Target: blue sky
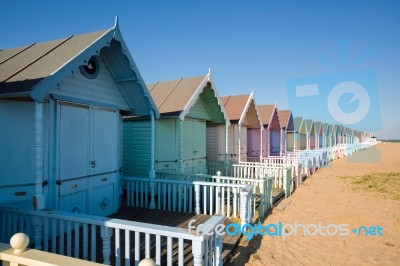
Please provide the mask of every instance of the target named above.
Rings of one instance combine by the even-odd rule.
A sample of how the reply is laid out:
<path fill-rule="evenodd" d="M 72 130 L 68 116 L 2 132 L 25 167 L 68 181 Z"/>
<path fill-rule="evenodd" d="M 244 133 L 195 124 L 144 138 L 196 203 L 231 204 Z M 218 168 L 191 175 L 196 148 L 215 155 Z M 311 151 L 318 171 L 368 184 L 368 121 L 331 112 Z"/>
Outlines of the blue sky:
<path fill-rule="evenodd" d="M 367 70 L 374 73 L 372 85 L 365 90 L 373 90 L 370 103 L 375 103 L 375 116 L 364 119 L 363 124 L 378 125 L 380 119 L 382 128 L 372 127 L 379 138 L 391 138 L 400 139 L 400 121 L 398 114 L 400 95 L 400 3 L 396 1 L 186 1 L 32 1 L 4 0 L 1 5 L 0 28 L 0 48 L 9 48 L 112 27 L 115 15 L 119 17 L 120 25 L 125 40 L 146 82 L 161 81 L 204 74 L 211 68 L 212 76 L 220 95 L 249 93 L 254 90 L 257 104 L 278 104 L 278 108 L 285 109 L 293 105 L 302 107 L 301 101 L 288 93 L 290 82 L 306 78 L 317 84 L 332 76 L 341 78 L 341 73 L 362 73 Z M 318 96 L 315 101 L 318 108 L 326 109 L 326 100 Z M 296 116 L 301 116 L 312 108 L 307 104 L 307 108 L 293 111 Z M 307 117 L 318 119 L 324 118 L 322 111 L 316 110 L 314 114 Z M 346 109 L 357 109 L 357 101 L 355 106 Z M 292 105 L 291 99 L 297 103 Z"/>

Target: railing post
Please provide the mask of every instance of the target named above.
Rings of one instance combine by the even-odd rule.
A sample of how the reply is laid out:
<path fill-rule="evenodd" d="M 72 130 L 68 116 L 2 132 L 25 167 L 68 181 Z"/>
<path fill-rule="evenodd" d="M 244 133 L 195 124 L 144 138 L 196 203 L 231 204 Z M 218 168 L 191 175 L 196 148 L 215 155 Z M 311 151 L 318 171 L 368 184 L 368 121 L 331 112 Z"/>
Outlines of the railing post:
<path fill-rule="evenodd" d="M 273 205 L 272 190 L 273 185 L 272 183 L 273 181 L 271 177 L 268 177 L 267 180 L 267 193 L 268 197 L 267 195 L 268 205 L 268 209 L 272 209 Z"/>
<path fill-rule="evenodd" d="M 287 168 L 285 168 L 284 171 L 284 183 L 283 185 L 285 193 L 285 198 L 289 197 L 290 196 L 291 178 L 291 170 Z"/>
<path fill-rule="evenodd" d="M 43 222 L 42 218 L 38 216 L 34 216 L 32 219 L 34 235 L 34 241 L 35 249 L 40 250 L 42 250 L 43 232 Z"/>
<path fill-rule="evenodd" d="M 156 186 L 155 182 L 150 180 L 150 198 L 151 196 L 150 202 L 150 206 L 149 204 L 150 209 L 154 209 L 156 208 L 155 201 L 155 186 Z"/>
<path fill-rule="evenodd" d="M 261 180 L 261 181 L 259 184 L 260 196 L 259 194 L 260 199 L 259 210 L 259 215 L 260 217 L 264 217 L 266 212 L 266 208 L 265 204 L 266 198 L 265 190 L 267 187 L 267 183 L 266 185 L 267 180 L 264 176 Z"/>
<path fill-rule="evenodd" d="M 215 251 L 215 263 L 213 264 L 218 265 L 223 265 L 222 256 L 223 239 L 222 235 L 216 234 L 215 235 L 216 239 L 215 240 L 215 246 L 216 244 Z"/>
<path fill-rule="evenodd" d="M 109 227 L 102 226 L 101 228 L 102 246 L 103 260 L 103 264 L 107 265 L 111 265 L 110 256 L 111 258 L 111 238 L 113 233 L 112 228 L 107 228 Z"/>
<path fill-rule="evenodd" d="M 203 242 L 199 240 L 193 240 L 192 243 L 192 248 L 193 260 L 194 266 L 202 266 L 203 264 L 203 259 L 204 251 Z"/>
<path fill-rule="evenodd" d="M 195 212 L 197 215 L 200 214 L 200 185 L 196 184 L 195 185 Z"/>
<path fill-rule="evenodd" d="M 250 185 L 248 185 L 243 188 L 240 189 L 240 213 L 241 223 L 241 227 L 242 229 L 244 225 L 249 223 L 251 218 L 251 208 L 250 204 L 251 200 L 251 198 L 249 202 L 249 197 L 251 196 L 252 186 Z"/>

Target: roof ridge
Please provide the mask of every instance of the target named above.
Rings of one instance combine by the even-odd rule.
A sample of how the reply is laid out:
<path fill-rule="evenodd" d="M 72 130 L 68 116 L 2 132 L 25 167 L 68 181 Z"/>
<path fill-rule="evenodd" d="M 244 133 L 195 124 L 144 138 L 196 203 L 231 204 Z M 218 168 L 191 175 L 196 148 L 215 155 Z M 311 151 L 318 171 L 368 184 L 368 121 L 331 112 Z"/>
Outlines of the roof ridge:
<path fill-rule="evenodd" d="M 0 82 L 3 83 L 10 79 L 28 67 L 53 51 L 65 43 L 73 37 L 73 35 L 69 36 L 71 37 L 68 37 L 60 43 L 45 53 L 39 57 L 33 60 L 33 61 L 22 67 L 18 70 L 6 78 L 2 81 Z"/>
<path fill-rule="evenodd" d="M 31 43 L 33 44 L 29 45 L 17 53 L 4 60 L 1 63 L 0 61 L 0 65 L 4 63 L 18 55 L 30 48 L 36 44 L 37 43 Z M 1 52 L 3 50 L 1 49 L 0 49 Z"/>
<path fill-rule="evenodd" d="M 176 83 L 171 90 L 166 96 L 160 104 L 161 105 L 157 106 L 157 109 L 161 109 L 160 108 L 164 103 L 167 99 L 177 86 L 183 79 L 184 78 L 180 78 Z"/>

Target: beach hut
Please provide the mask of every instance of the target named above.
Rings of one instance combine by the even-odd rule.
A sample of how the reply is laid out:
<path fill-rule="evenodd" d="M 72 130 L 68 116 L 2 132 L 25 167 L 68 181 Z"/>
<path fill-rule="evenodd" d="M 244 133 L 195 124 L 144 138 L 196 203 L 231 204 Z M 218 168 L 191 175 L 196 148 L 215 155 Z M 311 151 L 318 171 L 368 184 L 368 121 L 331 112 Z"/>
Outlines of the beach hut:
<path fill-rule="evenodd" d="M 231 124 L 228 129 L 228 160 L 232 162 L 246 162 L 248 156 L 253 157 L 259 157 L 262 145 L 262 132 L 263 128 L 261 118 L 257 106 L 255 102 L 253 93 L 249 94 L 239 95 L 233 95 L 221 97 L 221 102 L 225 109 Z M 220 154 L 224 154 L 225 150 L 220 149 Z"/>
<path fill-rule="evenodd" d="M 263 138 L 262 151 L 262 157 L 275 156 L 279 156 L 281 153 L 281 145 L 282 141 L 281 136 L 281 127 L 276 104 L 274 105 L 258 105 L 258 110 L 261 116 L 261 119 L 264 126 L 262 140 Z M 248 138 L 252 135 L 248 134 Z"/>
<path fill-rule="evenodd" d="M 0 140 L 0 202 L 27 202 L 27 206 L 36 210 L 47 208 L 98 215 L 108 215 L 115 212 L 120 207 L 120 169 L 122 165 L 122 114 L 151 115 L 158 116 L 158 112 L 123 39 L 117 21 L 113 28 L 87 34 L 73 36 L 53 41 L 29 45 L 0 51 L 0 120 L 3 125 Z"/>
<path fill-rule="evenodd" d="M 304 117 L 294 117 L 294 126 L 295 132 L 294 136 L 295 150 L 306 150 L 308 147 L 308 141 L 309 135 L 307 125 L 304 121 Z"/>
<path fill-rule="evenodd" d="M 337 135 L 337 125 L 335 124 L 331 124 L 330 131 L 330 135 L 331 147 L 332 147 L 336 146 L 337 142 L 336 133 Z"/>
<path fill-rule="evenodd" d="M 315 127 L 313 119 L 305 119 L 304 122 L 306 124 L 308 131 L 308 135 L 307 148 L 305 149 L 309 150 L 312 150 L 316 148 L 317 140 L 317 131 Z"/>
<path fill-rule="evenodd" d="M 288 150 L 293 151 L 294 147 L 294 125 L 293 116 L 291 110 L 278 110 L 278 117 L 280 122 L 281 130 L 281 155 L 285 155 Z"/>
<path fill-rule="evenodd" d="M 332 146 L 332 136 L 333 124 L 326 124 L 326 129 L 325 142 L 326 148 L 331 148 Z"/>
<path fill-rule="evenodd" d="M 364 131 L 358 131 L 357 134 L 357 138 L 358 136 L 359 143 L 361 143 L 365 142 L 366 135 Z"/>
<path fill-rule="evenodd" d="M 328 128 L 328 124 L 326 123 L 321 123 L 321 128 L 319 138 L 319 148 L 321 149 L 325 149 L 327 147 L 326 138 Z"/>
<path fill-rule="evenodd" d="M 336 130 L 336 136 L 335 143 L 336 145 L 343 144 L 344 136 L 343 138 L 344 131 L 344 127 L 342 125 L 338 124 L 337 124 L 335 128 Z"/>
<path fill-rule="evenodd" d="M 151 120 L 147 117 L 124 117 L 124 176 L 148 177 L 150 171 L 155 171 L 193 174 L 206 173 L 206 158 L 218 158 L 218 150 L 215 146 L 220 146 L 225 150 L 225 133 L 221 134 L 221 138 L 214 134 L 211 141 L 212 132 L 216 132 L 220 125 L 224 131 L 227 119 L 223 107 L 220 103 L 210 72 L 206 75 L 149 84 L 147 86 L 161 116 L 153 125 Z M 151 144 L 154 140 L 155 146 L 154 160 L 151 157 Z M 155 127 L 155 136 L 151 136 L 151 127 Z M 151 165 L 155 165 L 154 170 Z"/>
<path fill-rule="evenodd" d="M 311 149 L 320 149 L 320 141 L 322 138 L 321 136 L 323 135 L 322 130 L 322 123 L 318 121 L 314 121 L 314 125 L 316 133 L 315 144 L 315 146 Z"/>

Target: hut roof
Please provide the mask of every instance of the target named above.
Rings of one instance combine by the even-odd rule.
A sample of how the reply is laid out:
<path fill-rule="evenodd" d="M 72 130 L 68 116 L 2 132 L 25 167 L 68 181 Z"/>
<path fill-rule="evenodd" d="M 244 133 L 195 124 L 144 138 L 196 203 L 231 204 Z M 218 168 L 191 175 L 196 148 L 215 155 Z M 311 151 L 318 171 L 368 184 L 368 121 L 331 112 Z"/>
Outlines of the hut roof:
<path fill-rule="evenodd" d="M 263 125 L 268 126 L 272 119 L 275 111 L 276 109 L 276 105 L 258 105 L 258 109 L 260 113 L 261 117 L 261 118 Z"/>
<path fill-rule="evenodd" d="M 30 45 L 4 50 L 0 50 L 0 98 L 27 97 L 31 98 L 39 102 L 43 102 L 47 96 L 50 90 L 57 88 L 59 82 L 81 66 L 86 64 L 92 56 L 97 56 L 101 55 L 107 62 L 113 73 L 113 78 L 125 96 L 130 107 L 134 115 L 149 115 L 151 109 L 155 110 L 156 116 L 160 116 L 159 115 L 145 85 L 137 68 L 122 37 L 118 24 L 118 19 L 113 27 L 109 29 L 86 34 L 74 35 L 64 38 L 52 41 L 40 43 L 34 43 Z M 143 100 L 145 96 L 148 100 Z"/>
<path fill-rule="evenodd" d="M 322 123 L 318 121 L 315 121 L 314 124 L 315 129 L 317 134 L 321 134 L 321 131 L 323 134 L 322 127 Z"/>
<path fill-rule="evenodd" d="M 281 128 L 285 128 L 288 127 L 289 120 L 291 116 L 291 110 L 278 110 L 278 115 L 280 122 Z"/>
<path fill-rule="evenodd" d="M 185 116 L 200 97 L 204 100 L 209 108 L 213 108 L 210 105 L 217 103 L 219 107 L 218 111 L 222 113 L 222 120 L 228 121 L 228 117 L 225 112 L 222 102 L 221 102 L 215 87 L 212 81 L 210 72 L 207 75 L 185 78 L 162 82 L 157 82 L 149 84 L 147 86 L 159 112 L 163 116 L 178 116 L 183 120 Z M 205 88 L 209 88 L 207 92 L 205 92 Z M 203 92 L 208 94 L 206 95 L 202 94 Z"/>
<path fill-rule="evenodd" d="M 307 134 L 308 134 L 308 128 L 306 123 L 304 122 L 304 118 L 302 117 L 295 117 L 293 118 L 294 122 L 294 130 L 296 133 Z"/>
<path fill-rule="evenodd" d="M 262 125 L 260 114 L 254 99 L 253 93 L 250 94 L 225 96 L 220 98 L 221 102 L 226 110 L 228 116 L 231 123 L 237 123 L 240 125 L 246 125 L 255 128 L 260 128 Z"/>
<path fill-rule="evenodd" d="M 315 129 L 313 119 L 304 119 L 304 123 L 306 124 L 308 131 L 311 134 L 315 134 Z"/>

